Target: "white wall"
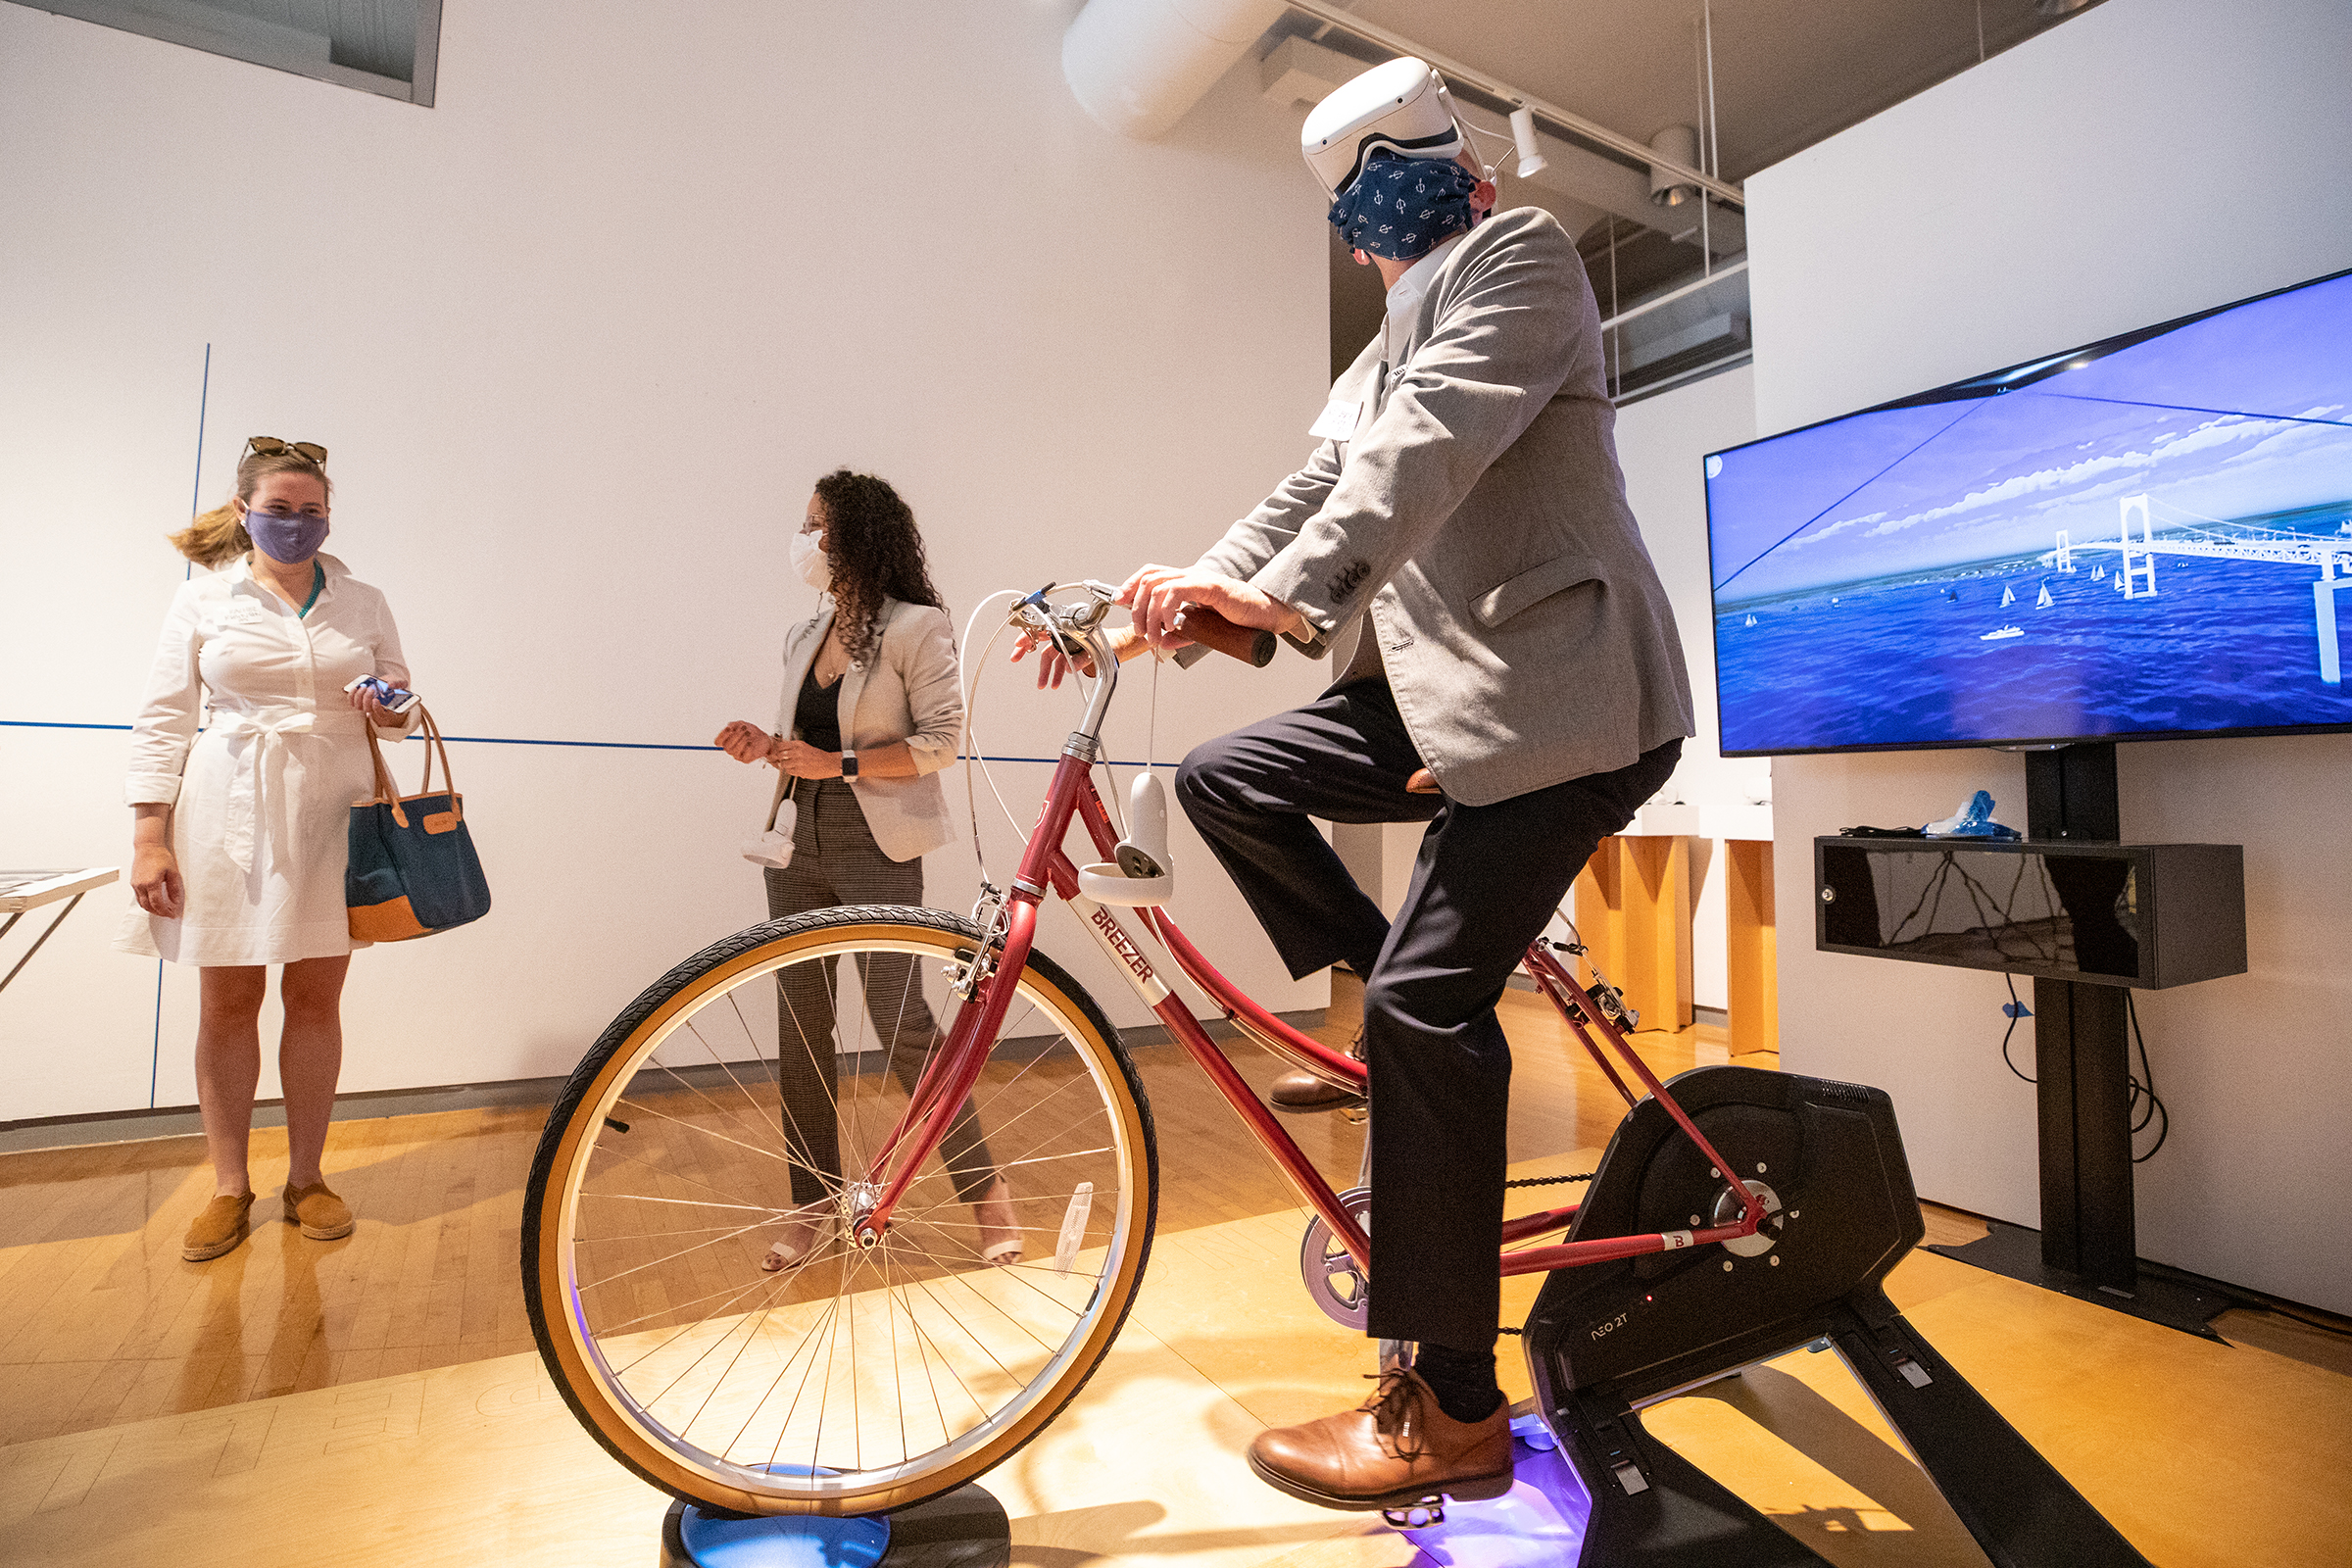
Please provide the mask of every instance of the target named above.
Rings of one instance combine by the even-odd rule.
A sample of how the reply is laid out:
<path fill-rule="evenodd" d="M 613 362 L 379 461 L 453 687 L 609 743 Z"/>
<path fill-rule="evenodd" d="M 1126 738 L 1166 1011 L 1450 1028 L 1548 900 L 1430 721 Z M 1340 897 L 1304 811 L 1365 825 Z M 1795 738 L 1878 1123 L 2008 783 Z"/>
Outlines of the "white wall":
<path fill-rule="evenodd" d="M 1644 400 L 1620 411 L 1615 432 L 1630 504 L 1673 608 L 1690 679 L 1697 734 L 1688 741 L 1670 787 L 1708 815 L 1746 804 L 1745 787 L 1770 778 L 1770 760 L 1722 758 L 1711 636 L 1711 600 L 1703 456 L 1754 438 L 1754 371 L 1743 367 Z M 1721 839 L 1702 838 L 1693 842 L 1693 1000 L 1698 1006 L 1722 1009 L 1728 1003 L 1725 887 L 1730 870 Z"/>
<path fill-rule="evenodd" d="M 10 5 L 0 14 L 0 717 L 24 726 L 125 723 L 181 564 L 160 537 L 189 515 L 205 345 L 212 344 L 201 502 L 220 501 L 245 434 L 324 441 L 338 487 L 333 552 L 390 595 L 421 691 L 457 735 L 699 747 L 729 717 L 768 718 L 783 629 L 811 607 L 782 550 L 814 476 L 841 463 L 884 473 L 909 497 L 957 622 L 989 591 L 1190 559 L 1304 455 L 1326 384 L 1321 207 L 1295 155 L 1296 117 L 1236 75 L 1158 144 L 1121 141 L 1087 120 L 1060 79 L 1059 38 L 1077 0 L 992 6 L 715 0 L 693 12 L 601 0 L 563 8 L 450 7 L 435 109 L 415 108 Z M 562 1074 L 632 993 L 700 946 L 763 914 L 757 874 L 735 854 L 770 786 L 713 752 L 466 744 L 454 759 L 498 906 L 477 927 L 362 956 L 352 970 L 347 1090 Z M 88 900 L 0 1007 L 0 1120 L 148 1105 L 190 1102 L 194 973 L 154 965 L 110 951 L 127 897 L 120 886 Z M 0 728 L 0 864 L 79 866 L 127 859 L 119 730 Z M 1162 754 L 1313 691 L 1325 670 L 1289 655 L 1262 674 L 1220 660 L 1160 682 Z M 1180 831 L 1180 918 L 1271 1006 L 1320 1006 L 1322 982 L 1290 983 L 1204 850 Z M 985 694 L 982 736 L 992 753 L 1051 759 L 1077 712 L 1005 677 Z M 1125 1023 L 1146 1015 L 1061 912 L 1043 939 Z M 968 908 L 975 885 L 968 847 L 929 858 L 930 902 Z M 1143 755 L 1148 675 L 1112 716 L 1110 756 Z M 1000 775 L 1025 832 L 1047 768 L 1015 763 Z M 983 793 L 983 830 L 1001 882 L 1016 837 Z"/>
<path fill-rule="evenodd" d="M 2184 0 L 2115 0 L 1749 180 L 1758 429 L 1777 431 L 2341 268 L 2352 258 L 2352 207 L 2341 186 L 2352 117 L 2341 69 L 2352 56 L 2352 9 L 2332 0 L 2218 9 Z M 2352 807 L 2352 736 L 2130 744 L 2118 749 L 2125 832 L 2133 840 L 2239 842 L 2246 852 L 2250 973 L 2139 999 L 2156 1078 L 2174 1115 L 2171 1143 L 2137 1173 L 2141 1255 L 2340 1311 L 2352 1310 L 2352 1226 L 2326 1196 L 2352 1183 L 2352 1054 L 2344 1049 L 2352 1003 L 2352 841 L 2334 827 Z M 1799 872 L 1778 881 L 1784 1053 L 1790 1069 L 1885 1085 L 1894 1096 L 1922 1195 L 2024 1224 L 2037 1224 L 2033 1092 L 2000 1065 L 2000 977 L 1812 952 L 1809 879 Z M 1857 822 L 1928 821 L 1986 786 L 2011 821 L 2023 820 L 2023 764 L 2010 755 L 1959 752 L 1779 760 L 1774 788 L 1780 864 L 1810 866 L 1810 838 Z"/>

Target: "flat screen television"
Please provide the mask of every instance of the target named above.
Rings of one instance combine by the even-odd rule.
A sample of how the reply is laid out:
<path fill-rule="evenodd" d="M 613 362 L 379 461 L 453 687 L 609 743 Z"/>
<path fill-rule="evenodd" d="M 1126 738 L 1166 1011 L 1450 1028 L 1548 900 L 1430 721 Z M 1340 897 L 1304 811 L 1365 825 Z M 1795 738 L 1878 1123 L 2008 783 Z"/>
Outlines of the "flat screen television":
<path fill-rule="evenodd" d="M 1728 757 L 2352 729 L 2339 620 L 2352 623 L 2352 270 L 1710 455 L 1704 458 L 1722 749 Z"/>

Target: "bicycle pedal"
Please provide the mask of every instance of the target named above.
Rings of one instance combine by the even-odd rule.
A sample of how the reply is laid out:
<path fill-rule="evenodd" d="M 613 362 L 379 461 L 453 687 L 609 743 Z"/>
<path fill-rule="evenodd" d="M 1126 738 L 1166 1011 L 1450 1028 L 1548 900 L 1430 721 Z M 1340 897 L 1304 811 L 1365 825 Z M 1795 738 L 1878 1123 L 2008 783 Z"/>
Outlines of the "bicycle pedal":
<path fill-rule="evenodd" d="M 1404 1508 L 1383 1508 L 1382 1513 L 1383 1520 L 1393 1528 L 1399 1530 L 1419 1530 L 1433 1528 L 1444 1524 L 1446 1517 L 1444 1496 L 1432 1495 Z"/>

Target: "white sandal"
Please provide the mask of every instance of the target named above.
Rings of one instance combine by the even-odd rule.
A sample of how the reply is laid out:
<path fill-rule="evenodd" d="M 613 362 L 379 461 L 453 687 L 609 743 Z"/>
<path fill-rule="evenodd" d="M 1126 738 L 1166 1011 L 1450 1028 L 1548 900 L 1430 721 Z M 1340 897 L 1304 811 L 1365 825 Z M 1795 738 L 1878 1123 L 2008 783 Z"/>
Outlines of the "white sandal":
<path fill-rule="evenodd" d="M 1022 1233 L 1010 1207 L 1011 1198 L 1008 1182 L 1001 1175 L 971 1207 L 981 1235 L 981 1260 L 989 1267 L 1004 1267 L 1021 1260 L 1024 1248 Z M 1004 1223 L 993 1223 L 988 1210 L 998 1208 Z"/>
<path fill-rule="evenodd" d="M 829 1201 L 820 1209 L 794 1212 L 786 1217 L 787 1233 L 771 1245 L 759 1265 L 763 1272 L 777 1273 L 800 1265 L 821 1249 L 831 1238 L 835 1216 Z"/>

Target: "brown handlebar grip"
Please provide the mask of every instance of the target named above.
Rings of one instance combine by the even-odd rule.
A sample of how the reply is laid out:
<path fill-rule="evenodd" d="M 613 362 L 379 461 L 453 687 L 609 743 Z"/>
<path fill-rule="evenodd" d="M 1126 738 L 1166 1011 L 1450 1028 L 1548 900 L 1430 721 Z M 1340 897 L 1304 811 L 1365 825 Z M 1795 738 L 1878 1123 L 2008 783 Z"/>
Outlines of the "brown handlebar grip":
<path fill-rule="evenodd" d="M 1174 617 L 1172 628 L 1178 635 L 1261 668 L 1271 662 L 1276 650 L 1276 636 L 1272 631 L 1239 626 L 1212 611 L 1197 605 L 1188 605 Z"/>

